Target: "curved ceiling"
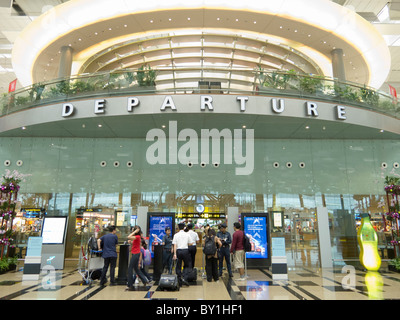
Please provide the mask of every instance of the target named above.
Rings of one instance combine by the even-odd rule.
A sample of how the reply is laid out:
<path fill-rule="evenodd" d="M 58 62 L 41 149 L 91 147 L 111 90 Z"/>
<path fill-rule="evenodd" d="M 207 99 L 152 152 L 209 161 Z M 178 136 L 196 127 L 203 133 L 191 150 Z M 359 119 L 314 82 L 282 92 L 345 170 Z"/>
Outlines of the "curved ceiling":
<path fill-rule="evenodd" d="M 13 64 L 16 74 L 23 85 L 57 78 L 62 46 L 70 46 L 74 52 L 73 74 L 139 66 L 142 62 L 148 62 L 154 67 L 190 62 L 201 67 L 216 64 L 251 68 L 259 64 L 271 69 L 293 69 L 307 73 L 316 73 L 331 77 L 331 51 L 336 48 L 342 49 L 347 80 L 378 87 L 385 81 L 390 69 L 390 53 L 384 40 L 374 27 L 354 12 L 326 0 L 294 0 L 272 1 L 251 0 L 247 1 L 199 0 L 186 1 L 172 0 L 160 1 L 88 0 L 72 0 L 54 8 L 35 20 L 23 31 L 15 42 L 13 52 Z"/>

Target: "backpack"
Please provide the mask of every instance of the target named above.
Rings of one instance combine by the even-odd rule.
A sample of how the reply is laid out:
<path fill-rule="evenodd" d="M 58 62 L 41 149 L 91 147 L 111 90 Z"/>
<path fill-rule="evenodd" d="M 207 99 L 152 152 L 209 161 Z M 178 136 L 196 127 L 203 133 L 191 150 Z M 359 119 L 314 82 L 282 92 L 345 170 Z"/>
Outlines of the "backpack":
<path fill-rule="evenodd" d="M 89 250 L 96 251 L 98 251 L 99 247 L 98 249 L 97 241 L 95 237 L 90 237 L 88 241 L 88 246 Z"/>
<path fill-rule="evenodd" d="M 215 241 L 214 237 L 206 237 L 205 242 L 204 248 L 203 249 L 203 253 L 206 255 L 213 255 L 216 253 L 217 249 L 215 242 Z"/>
<path fill-rule="evenodd" d="M 150 265 L 151 263 L 151 254 L 149 250 L 147 249 L 145 250 L 144 251 L 143 264 L 146 265 Z"/>
<path fill-rule="evenodd" d="M 244 233 L 243 245 L 245 253 L 246 252 L 251 252 L 252 250 L 252 248 L 249 236 Z"/>

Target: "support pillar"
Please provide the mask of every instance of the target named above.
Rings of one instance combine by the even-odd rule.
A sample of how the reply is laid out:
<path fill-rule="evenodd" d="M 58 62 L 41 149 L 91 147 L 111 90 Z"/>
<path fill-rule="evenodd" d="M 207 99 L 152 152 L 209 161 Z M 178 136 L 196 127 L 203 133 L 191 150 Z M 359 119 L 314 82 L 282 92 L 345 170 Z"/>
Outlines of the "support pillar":
<path fill-rule="evenodd" d="M 58 76 L 59 78 L 63 78 L 71 76 L 72 61 L 73 53 L 73 49 L 69 46 L 64 46 L 59 50 L 61 51 L 61 55 L 60 59 Z"/>
<path fill-rule="evenodd" d="M 346 77 L 343 59 L 343 50 L 341 49 L 335 49 L 331 51 L 332 61 L 332 65 L 333 77 L 338 79 L 340 81 L 346 81 Z"/>

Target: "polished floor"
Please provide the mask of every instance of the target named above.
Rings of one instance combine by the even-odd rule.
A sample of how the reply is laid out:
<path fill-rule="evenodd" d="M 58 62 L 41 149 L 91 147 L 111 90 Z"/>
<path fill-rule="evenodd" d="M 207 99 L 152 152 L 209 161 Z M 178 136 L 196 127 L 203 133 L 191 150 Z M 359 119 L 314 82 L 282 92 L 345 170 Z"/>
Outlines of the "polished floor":
<path fill-rule="evenodd" d="M 328 270 L 314 269 L 307 267 L 289 268 L 287 281 L 273 281 L 271 270 L 263 269 L 250 269 L 247 273 L 247 279 L 243 281 L 238 280 L 238 273 L 234 273 L 234 278 L 229 278 L 225 272 L 218 282 L 208 282 L 202 276 L 202 270 L 199 270 L 199 279 L 188 287 L 184 286 L 178 291 L 172 292 L 159 290 L 157 281 L 145 287 L 141 284 L 135 285 L 135 291 L 125 291 L 125 284 L 121 283 L 115 286 L 100 286 L 98 279 L 89 284 L 82 284 L 82 277 L 75 266 L 66 266 L 64 270 L 55 270 L 55 277 L 43 274 L 38 281 L 23 281 L 23 269 L 21 265 L 16 270 L 0 275 L 0 300 L 224 300 L 228 301 L 247 300 L 366 300 L 370 299 L 389 300 L 400 299 L 400 273 L 389 271 L 386 266 L 382 267 L 379 273 L 373 273 L 349 266 L 345 268 L 339 267 Z"/>

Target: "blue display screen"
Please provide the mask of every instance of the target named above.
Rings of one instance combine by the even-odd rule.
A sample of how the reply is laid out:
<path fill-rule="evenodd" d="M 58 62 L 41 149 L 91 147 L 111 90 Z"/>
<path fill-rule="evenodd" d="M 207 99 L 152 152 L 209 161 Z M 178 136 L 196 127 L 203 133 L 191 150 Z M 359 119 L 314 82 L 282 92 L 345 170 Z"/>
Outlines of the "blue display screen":
<path fill-rule="evenodd" d="M 173 216 L 163 216 L 159 215 L 161 216 L 150 216 L 149 225 L 149 249 L 151 253 L 152 257 L 154 257 L 154 245 L 160 245 L 162 244 L 162 240 L 165 234 L 165 229 L 167 226 L 170 227 L 171 231 L 172 231 L 173 220 Z"/>
<path fill-rule="evenodd" d="M 252 216 L 246 217 L 245 215 L 244 220 L 245 234 L 249 236 L 252 246 L 252 251 L 247 253 L 247 258 L 264 259 L 268 258 L 267 221 L 265 216 L 258 216 L 250 217 Z"/>

